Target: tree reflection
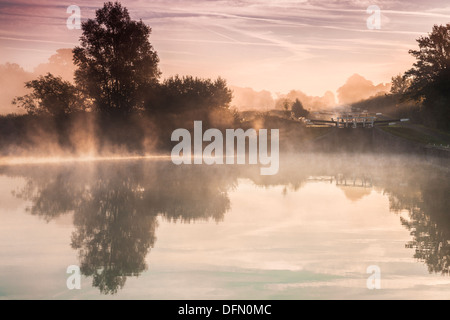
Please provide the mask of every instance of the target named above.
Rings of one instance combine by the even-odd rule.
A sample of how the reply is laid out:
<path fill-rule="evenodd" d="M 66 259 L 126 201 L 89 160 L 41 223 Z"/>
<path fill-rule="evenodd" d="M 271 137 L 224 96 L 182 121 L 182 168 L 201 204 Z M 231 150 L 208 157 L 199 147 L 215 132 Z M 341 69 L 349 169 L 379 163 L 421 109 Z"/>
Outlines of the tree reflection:
<path fill-rule="evenodd" d="M 48 221 L 68 212 L 74 212 L 74 225 L 76 229 L 72 235 L 71 247 L 77 250 L 82 274 L 93 278 L 92 284 L 104 294 L 115 294 L 125 285 L 127 277 L 138 276 L 147 269 L 146 257 L 156 240 L 157 217 L 161 216 L 171 221 L 180 221 L 187 223 L 197 220 L 209 220 L 220 221 L 231 207 L 227 191 L 235 186 L 236 178 L 232 170 L 221 170 L 211 167 L 203 167 L 181 168 L 165 162 L 135 162 L 133 163 L 120 163 L 62 166 L 37 170 L 31 167 L 21 167 L 11 170 L 10 174 L 24 175 L 29 179 L 25 187 L 15 195 L 31 202 L 30 212 Z"/>
<path fill-rule="evenodd" d="M 74 170 L 59 170 L 53 173 L 51 170 L 41 169 L 33 174 L 34 177 L 28 180 L 25 186 L 22 190 L 12 192 L 19 198 L 26 200 L 31 201 L 31 205 L 27 210 L 32 214 L 43 218 L 48 222 L 61 215 L 72 211 L 78 206 L 84 192 L 82 185 L 74 183 Z M 32 170 L 30 167 L 28 170 Z"/>
<path fill-rule="evenodd" d="M 93 277 L 93 285 L 99 288 L 102 293 L 113 294 L 123 287 L 128 276 L 137 276 L 147 268 L 145 258 L 155 241 L 155 230 L 157 225 L 156 216 L 146 214 L 145 209 L 142 205 L 142 194 L 134 183 L 129 177 L 123 180 L 113 173 L 113 178 L 98 179 L 90 188 L 89 192 L 84 194 L 83 201 L 77 209 L 74 218 L 75 231 L 72 236 L 72 248 L 77 249 L 79 254 L 81 272 L 85 275 Z"/>
<path fill-rule="evenodd" d="M 382 190 L 389 197 L 391 212 L 408 212 L 407 217 L 401 216 L 401 223 L 411 232 L 412 240 L 407 246 L 416 249 L 414 257 L 426 263 L 430 272 L 450 274 L 450 219 L 449 210 L 450 172 L 420 162 L 416 167 L 413 162 L 405 162 L 403 158 L 376 160 L 372 158 L 348 159 L 340 155 L 336 158 L 312 156 L 293 157 L 280 166 L 280 173 L 274 177 L 259 176 L 259 168 L 240 166 L 176 166 L 169 162 L 145 161 L 114 162 L 34 167 L 19 166 L 9 168 L 6 174 L 27 177 L 27 185 L 15 195 L 31 202 L 30 213 L 49 221 L 65 213 L 74 212 L 74 229 L 71 246 L 78 251 L 81 270 L 84 275 L 92 277 L 93 285 L 104 294 L 115 294 L 125 285 L 127 277 L 138 276 L 147 269 L 146 257 L 155 243 L 158 218 L 185 223 L 201 220 L 222 221 L 225 214 L 231 207 L 228 192 L 237 186 L 238 178 L 245 178 L 262 187 L 283 186 L 283 193 L 297 190 L 314 177 L 335 177 L 329 181 L 339 186 L 339 177 L 352 177 L 352 187 L 358 185 L 355 179 L 361 177 L 377 190 Z"/>
<path fill-rule="evenodd" d="M 448 275 L 450 271 L 450 217 L 449 213 L 450 203 L 449 197 L 450 191 L 450 174 L 431 166 L 428 166 L 409 171 L 407 177 L 402 184 L 397 183 L 389 185 L 386 189 L 390 196 L 390 206 L 392 211 L 399 212 L 404 210 L 408 212 L 408 218 L 400 217 L 402 225 L 409 230 L 413 240 L 408 243 L 406 247 L 415 249 L 414 258 L 419 260 L 425 262 L 430 273 L 439 273 Z"/>
<path fill-rule="evenodd" d="M 302 158 L 298 157 L 291 158 L 288 162 L 280 166 L 280 174 L 275 177 L 260 177 L 254 174 L 249 176 L 257 185 L 280 185 L 285 186 L 284 193 L 287 186 L 296 191 L 309 178 L 326 176 L 333 177 L 337 186 L 342 185 L 342 177 L 349 177 L 352 181 L 351 186 L 355 185 L 355 181 L 359 179 L 361 188 L 365 188 L 369 185 L 381 190 L 389 196 L 390 208 L 392 212 L 408 211 L 408 218 L 400 217 L 402 225 L 409 230 L 413 240 L 405 245 L 409 248 L 415 248 L 414 258 L 418 259 L 426 264 L 430 273 L 450 274 L 450 170 L 419 159 L 412 159 L 407 156 L 395 156 L 375 157 L 371 156 L 349 157 L 342 155 L 327 157 L 322 157 L 315 155 L 302 155 Z"/>

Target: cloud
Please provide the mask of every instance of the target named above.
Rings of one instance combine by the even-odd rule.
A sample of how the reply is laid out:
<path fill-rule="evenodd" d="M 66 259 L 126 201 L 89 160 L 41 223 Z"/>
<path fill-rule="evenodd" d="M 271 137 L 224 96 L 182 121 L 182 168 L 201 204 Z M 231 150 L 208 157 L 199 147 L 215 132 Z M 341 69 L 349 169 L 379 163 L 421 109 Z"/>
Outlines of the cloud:
<path fill-rule="evenodd" d="M 375 3 L 382 9 L 382 30 L 368 30 L 366 26 L 366 8 L 374 2 L 367 0 L 277 0 L 273 1 L 255 0 L 223 0 L 219 1 L 201 0 L 122 0 L 122 4 L 127 7 L 133 19 L 141 19 L 152 27 L 153 33 L 150 40 L 161 56 L 161 68 L 165 76 L 177 74 L 191 74 L 196 76 L 214 78 L 220 75 L 239 87 L 251 87 L 258 90 L 266 89 L 272 92 L 286 92 L 294 87 L 310 94 L 318 95 L 329 89 L 334 90 L 344 81 L 348 71 L 363 74 L 377 82 L 388 81 L 391 76 L 407 69 L 412 64 L 407 51 L 416 47 L 415 39 L 431 30 L 432 25 L 448 22 L 450 15 L 448 0 L 418 1 L 379 0 Z M 68 16 L 64 5 L 55 0 L 34 1 L 30 0 L 0 1 L 0 63 L 15 62 L 30 71 L 49 57 L 43 51 L 54 51 L 62 46 L 69 47 L 77 45 L 81 30 L 67 30 L 65 22 Z M 82 20 L 95 17 L 95 9 L 102 6 L 104 1 L 93 1 L 81 0 L 76 3 L 81 9 Z"/>
<path fill-rule="evenodd" d="M 310 110 L 314 110 L 327 109 L 335 106 L 336 103 L 334 94 L 330 91 L 328 91 L 322 96 L 310 96 L 299 90 L 292 90 L 287 94 L 280 94 L 276 102 L 276 109 L 282 109 L 285 101 L 286 101 L 290 104 L 294 102 L 297 98 L 301 102 L 306 109 Z"/>
<path fill-rule="evenodd" d="M 231 105 L 233 107 L 240 111 L 254 110 L 257 111 L 266 111 L 274 109 L 283 109 L 284 103 L 292 104 L 296 99 L 300 100 L 306 109 L 315 110 L 331 108 L 336 105 L 335 96 L 331 91 L 327 91 L 323 96 L 310 96 L 299 90 L 292 90 L 286 94 L 282 94 L 278 93 L 276 99 L 274 99 L 272 93 L 266 90 L 256 91 L 251 88 L 243 88 L 232 86 L 233 94 L 233 99 Z"/>
<path fill-rule="evenodd" d="M 344 85 L 337 90 L 339 102 L 342 104 L 350 104 L 356 102 L 378 95 L 388 93 L 390 89 L 390 83 L 374 85 L 372 82 L 357 74 L 350 76 Z"/>
<path fill-rule="evenodd" d="M 261 91 L 256 91 L 250 88 L 243 88 L 231 86 L 233 93 L 233 99 L 230 106 L 234 107 L 240 111 L 247 110 L 255 110 L 264 111 L 272 109 L 275 107 L 275 102 L 270 92 L 265 90 Z"/>

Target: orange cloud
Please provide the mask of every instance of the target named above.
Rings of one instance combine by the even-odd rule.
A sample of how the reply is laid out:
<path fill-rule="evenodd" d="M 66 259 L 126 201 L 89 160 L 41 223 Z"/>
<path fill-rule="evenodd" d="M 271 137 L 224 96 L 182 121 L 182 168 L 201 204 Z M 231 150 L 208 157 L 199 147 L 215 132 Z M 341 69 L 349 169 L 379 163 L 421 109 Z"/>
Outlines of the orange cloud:
<path fill-rule="evenodd" d="M 339 102 L 342 104 L 350 104 L 356 102 L 375 96 L 383 94 L 388 93 L 391 85 L 389 83 L 385 84 L 374 85 L 372 81 L 366 79 L 358 74 L 353 74 L 346 82 L 346 83 L 337 90 Z"/>

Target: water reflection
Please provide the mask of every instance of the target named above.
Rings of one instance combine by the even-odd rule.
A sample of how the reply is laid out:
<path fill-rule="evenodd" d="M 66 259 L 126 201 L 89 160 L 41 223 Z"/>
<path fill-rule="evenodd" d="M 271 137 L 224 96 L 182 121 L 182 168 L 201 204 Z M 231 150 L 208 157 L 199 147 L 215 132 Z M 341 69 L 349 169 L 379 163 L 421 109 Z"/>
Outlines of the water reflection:
<path fill-rule="evenodd" d="M 113 294 L 123 287 L 128 276 L 137 276 L 147 269 L 145 258 L 156 241 L 157 216 L 161 215 L 169 220 L 188 222 L 195 220 L 208 220 L 221 221 L 231 205 L 226 193 L 235 185 L 237 177 L 226 170 L 205 170 L 201 168 L 188 169 L 174 166 L 161 162 L 137 162 L 133 163 L 111 163 L 90 165 L 46 167 L 17 167 L 8 170 L 8 174 L 23 176 L 29 180 L 22 190 L 15 191 L 16 196 L 31 201 L 30 214 L 39 216 L 48 221 L 66 213 L 74 212 L 74 223 L 76 230 L 72 236 L 71 247 L 78 250 L 81 272 L 87 276 L 92 276 L 93 280 L 92 284 L 105 294 Z"/>
<path fill-rule="evenodd" d="M 368 156 L 336 156 L 305 155 L 286 158 L 277 176 L 259 176 L 259 168 L 231 166 L 208 167 L 198 166 L 177 167 L 168 162 L 146 161 L 111 162 L 87 164 L 46 166 L 17 166 L 0 168 L 0 174 L 27 178 L 27 182 L 24 188 L 14 191 L 16 196 L 31 202 L 29 212 L 48 221 L 73 211 L 75 231 L 72 235 L 71 247 L 77 250 L 82 273 L 92 278 L 92 284 L 104 294 L 116 294 L 125 284 L 127 277 L 139 275 L 147 269 L 145 259 L 156 241 L 157 217 L 188 223 L 198 220 L 221 222 L 231 205 L 227 193 L 236 187 L 239 179 L 248 179 L 260 187 L 284 186 L 284 193 L 293 192 L 312 181 L 327 181 L 342 189 L 351 200 L 356 201 L 370 190 L 377 190 L 389 196 L 391 212 L 408 214 L 399 216 L 403 225 L 411 232 L 412 240 L 405 246 L 415 248 L 415 258 L 426 263 L 430 272 L 448 274 L 450 258 L 450 217 L 449 213 L 450 175 L 447 169 L 431 165 L 419 160 L 413 161 L 404 157 L 387 158 Z"/>
<path fill-rule="evenodd" d="M 409 172 L 408 179 L 404 184 L 396 185 L 387 185 L 386 190 L 390 196 L 390 206 L 392 211 L 397 212 L 404 210 L 408 211 L 408 219 L 400 217 L 402 224 L 409 230 L 413 240 L 408 243 L 406 247 L 415 248 L 415 258 L 425 262 L 427 264 L 429 272 L 440 273 L 448 275 L 450 271 L 450 203 L 449 197 L 450 193 L 450 178 L 448 173 L 443 173 L 438 170 L 429 169 Z"/>

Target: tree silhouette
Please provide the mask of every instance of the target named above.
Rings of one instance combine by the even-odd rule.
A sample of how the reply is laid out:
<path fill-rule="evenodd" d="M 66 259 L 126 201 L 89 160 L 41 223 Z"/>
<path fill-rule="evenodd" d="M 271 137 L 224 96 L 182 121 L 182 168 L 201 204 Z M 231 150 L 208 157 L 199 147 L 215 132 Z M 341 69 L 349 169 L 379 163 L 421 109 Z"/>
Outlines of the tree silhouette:
<path fill-rule="evenodd" d="M 40 78 L 25 83 L 26 88 L 34 90 L 31 93 L 20 97 L 16 97 L 13 101 L 14 104 L 27 110 L 28 113 L 33 115 L 44 114 L 48 114 L 54 116 L 58 116 L 85 109 L 85 102 L 83 97 L 77 88 L 67 81 L 63 81 L 61 77 L 56 77 L 49 73 L 47 75 L 38 77 Z"/>
<path fill-rule="evenodd" d="M 401 74 L 391 78 L 391 88 L 390 93 L 393 94 L 397 94 L 401 95 L 406 93 L 409 89 L 411 85 L 411 79 L 405 77 Z"/>
<path fill-rule="evenodd" d="M 413 68 L 406 72 L 406 76 L 412 78 L 411 90 L 410 91 L 412 95 L 419 96 L 426 95 L 427 87 L 432 84 L 441 73 L 442 72 L 450 67 L 450 24 L 438 26 L 436 24 L 429 35 L 425 37 L 423 36 L 417 39 L 419 50 L 410 50 L 409 53 L 415 57 L 417 61 L 413 64 Z"/>
<path fill-rule="evenodd" d="M 177 114 L 187 111 L 209 112 L 216 109 L 228 109 L 230 103 L 232 98 L 232 93 L 228 88 L 225 80 L 219 78 L 214 81 L 210 79 L 205 79 L 195 78 L 191 76 L 186 76 L 182 77 L 176 76 L 164 80 L 159 86 L 157 91 L 149 100 L 146 108 L 150 111 L 157 111 L 167 113 L 173 113 Z"/>
<path fill-rule="evenodd" d="M 306 109 L 304 109 L 303 105 L 300 101 L 299 99 L 296 99 L 291 108 L 292 112 L 293 112 L 295 117 L 298 118 L 303 117 L 307 117 L 309 113 Z"/>
<path fill-rule="evenodd" d="M 42 152 L 41 148 L 54 144 L 68 154 L 78 154 L 81 145 L 78 141 L 79 133 L 89 130 L 89 134 L 82 134 L 95 142 L 92 146 L 98 154 L 111 153 L 111 150 L 121 150 L 131 153 L 143 154 L 149 152 L 149 148 L 165 151 L 172 146 L 172 141 L 167 139 L 176 128 L 186 127 L 195 120 L 203 120 L 205 128 L 209 126 L 221 129 L 236 126 L 240 123 L 240 116 L 228 108 L 232 98 L 232 93 L 224 79 L 202 79 L 189 76 L 182 77 L 176 76 L 160 82 L 159 59 L 149 40 L 152 29 L 141 21 L 135 21 L 131 19 L 127 9 L 118 2 L 106 2 L 104 6 L 96 11 L 96 17 L 82 23 L 82 34 L 79 45 L 73 49 L 61 49 L 49 59 L 48 63 L 39 65 L 35 70 L 51 69 L 57 74 L 64 75 L 65 79 L 69 78 L 70 70 L 75 69 L 75 85 L 51 74 L 26 83 L 26 87 L 34 91 L 25 95 L 26 91 L 11 95 L 8 102 L 16 95 L 24 95 L 13 100 L 14 104 L 26 109 L 30 116 L 22 117 L 10 117 L 2 127 L 11 139 L 0 139 L 6 147 L 18 145 L 27 151 L 35 148 Z M 3 69 L 23 76 L 22 82 L 33 78 L 25 72 L 15 65 L 7 65 Z M 46 132 L 46 138 L 35 139 L 35 132 Z M 73 65 L 69 60 L 73 56 Z"/>
<path fill-rule="evenodd" d="M 145 94 L 151 87 L 155 85 L 160 74 L 158 67 L 159 59 L 148 39 L 152 29 L 141 21 L 131 20 L 127 9 L 122 7 L 119 2 L 106 2 L 102 8 L 96 11 L 96 18 L 82 23 L 83 34 L 80 39 L 81 45 L 73 50 L 75 64 L 78 68 L 75 73 L 75 81 L 89 97 L 93 99 L 96 109 L 108 115 L 122 116 L 130 114 L 132 111 L 143 107 Z"/>
<path fill-rule="evenodd" d="M 412 50 L 408 51 L 417 59 L 412 68 L 405 73 L 405 78 L 410 79 L 411 83 L 406 95 L 407 98 L 411 98 L 419 101 L 423 101 L 424 108 L 424 119 L 427 124 L 450 130 L 450 31 L 450 24 L 439 26 L 435 25 L 432 31 L 428 36 L 417 39 L 419 46 L 419 50 Z"/>

